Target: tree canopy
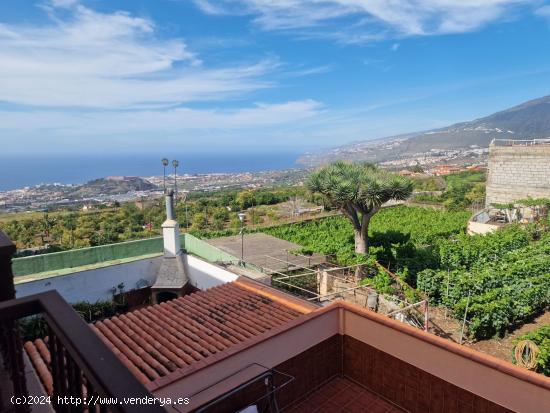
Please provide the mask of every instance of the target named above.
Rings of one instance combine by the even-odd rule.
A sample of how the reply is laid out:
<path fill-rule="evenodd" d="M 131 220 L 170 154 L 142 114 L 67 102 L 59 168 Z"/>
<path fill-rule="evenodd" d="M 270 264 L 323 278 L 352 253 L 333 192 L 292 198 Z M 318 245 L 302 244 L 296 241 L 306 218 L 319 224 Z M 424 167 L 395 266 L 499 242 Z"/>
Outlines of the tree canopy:
<path fill-rule="evenodd" d="M 411 195 L 413 186 L 412 181 L 408 179 L 378 168 L 371 164 L 357 164 L 339 161 L 322 168 L 313 173 L 310 177 L 307 186 L 311 191 L 323 194 L 332 205 L 340 209 L 352 222 L 355 232 L 355 238 L 356 252 L 368 254 L 368 227 L 371 217 L 381 208 L 382 204 L 391 200 L 405 200 Z"/>

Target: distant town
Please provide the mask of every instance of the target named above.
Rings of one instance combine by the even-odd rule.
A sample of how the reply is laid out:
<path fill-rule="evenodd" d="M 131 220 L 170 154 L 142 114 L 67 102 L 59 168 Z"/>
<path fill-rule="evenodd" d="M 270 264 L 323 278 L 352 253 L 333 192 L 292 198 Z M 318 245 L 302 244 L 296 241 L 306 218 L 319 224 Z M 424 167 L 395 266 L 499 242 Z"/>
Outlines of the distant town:
<path fill-rule="evenodd" d="M 36 185 L 8 191 L 0 192 L 0 211 L 5 213 L 44 210 L 53 210 L 61 208 L 73 207 L 85 210 L 100 206 L 111 206 L 116 203 L 131 202 L 157 198 L 162 195 L 165 180 L 171 188 L 176 180 L 178 189 L 182 192 L 210 192 L 228 189 L 238 189 L 267 187 L 281 185 L 301 185 L 314 166 L 306 166 L 301 169 L 274 170 L 257 172 L 190 174 L 140 177 L 122 176 L 112 176 L 98 179 L 82 184 L 67 184 L 57 183 Z M 430 176 L 438 176 L 473 169 L 485 169 L 487 161 L 488 148 L 471 147 L 466 149 L 456 149 L 450 150 L 432 149 L 428 152 L 416 153 L 379 163 L 381 167 L 395 171 L 402 175 L 423 174 Z M 346 153 L 338 153 L 346 159 L 360 160 L 369 151 L 355 148 L 353 155 Z M 387 150 L 392 148 L 391 142 L 387 142 L 383 145 Z"/>
<path fill-rule="evenodd" d="M 174 183 L 175 175 L 167 175 L 165 179 L 163 175 L 146 177 L 112 176 L 94 180 L 84 184 L 67 184 L 57 183 L 36 185 L 8 191 L 0 192 L 0 212 L 19 212 L 76 207 L 86 210 L 102 205 L 111 206 L 116 203 L 130 202 L 148 199 L 157 198 L 163 194 L 164 179 L 171 188 Z M 250 188 L 255 188 L 285 184 L 292 185 L 300 185 L 307 173 L 308 169 L 291 169 L 256 172 L 231 173 L 190 174 L 176 175 L 177 188 L 182 192 L 209 192 L 227 189 Z"/>

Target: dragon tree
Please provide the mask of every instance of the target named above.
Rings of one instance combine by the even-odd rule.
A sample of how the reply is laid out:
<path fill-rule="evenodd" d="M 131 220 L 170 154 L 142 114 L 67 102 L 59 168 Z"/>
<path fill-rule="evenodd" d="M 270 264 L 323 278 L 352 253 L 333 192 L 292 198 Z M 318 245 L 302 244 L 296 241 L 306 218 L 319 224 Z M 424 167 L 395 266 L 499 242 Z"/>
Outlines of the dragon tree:
<path fill-rule="evenodd" d="M 309 178 L 307 185 L 310 190 L 324 195 L 331 204 L 342 212 L 351 222 L 354 228 L 355 252 L 367 255 L 369 250 L 368 231 L 370 220 L 380 209 L 385 202 L 392 200 L 405 200 L 412 194 L 412 184 L 411 180 L 378 168 L 371 164 L 356 164 L 342 161 L 338 161 L 314 172 Z"/>

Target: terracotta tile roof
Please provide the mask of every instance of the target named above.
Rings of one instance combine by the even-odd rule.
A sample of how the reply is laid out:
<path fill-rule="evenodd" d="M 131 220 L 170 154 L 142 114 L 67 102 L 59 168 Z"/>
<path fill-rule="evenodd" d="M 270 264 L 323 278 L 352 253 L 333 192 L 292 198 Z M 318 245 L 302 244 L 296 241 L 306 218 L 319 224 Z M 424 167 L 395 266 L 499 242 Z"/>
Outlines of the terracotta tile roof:
<path fill-rule="evenodd" d="M 237 344 L 243 343 L 284 324 L 315 308 L 270 288 L 248 281 L 239 280 L 203 291 L 199 291 L 164 303 L 147 307 L 91 324 L 91 327 L 107 345 L 142 383 L 149 384 L 181 368 L 185 368 Z M 46 338 L 25 343 L 25 348 L 47 392 L 51 393 L 52 379 L 49 365 L 51 361 Z"/>

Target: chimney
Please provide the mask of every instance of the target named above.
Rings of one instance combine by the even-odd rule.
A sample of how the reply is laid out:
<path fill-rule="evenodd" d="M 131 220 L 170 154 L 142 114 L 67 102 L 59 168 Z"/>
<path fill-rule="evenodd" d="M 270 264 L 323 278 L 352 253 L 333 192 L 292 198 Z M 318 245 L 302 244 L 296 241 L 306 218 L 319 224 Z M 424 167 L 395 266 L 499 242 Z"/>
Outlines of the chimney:
<path fill-rule="evenodd" d="M 167 220 L 174 220 L 174 210 L 173 199 L 174 191 L 170 189 L 171 190 L 168 190 L 165 197 L 166 207 Z"/>
<path fill-rule="evenodd" d="M 162 226 L 163 233 L 164 253 L 155 283 L 151 286 L 153 302 L 158 303 L 185 295 L 188 288 L 188 277 L 186 271 L 187 263 L 186 265 L 187 254 L 181 247 L 180 235 L 178 222 L 175 220 L 174 207 L 174 194 L 173 190 L 168 190 L 165 195 L 166 213 L 166 219 Z"/>
<path fill-rule="evenodd" d="M 179 230 L 179 226 L 174 216 L 174 210 L 173 197 L 174 193 L 173 190 L 168 190 L 165 197 L 166 207 L 166 212 L 167 220 L 162 224 L 164 247 L 164 257 L 176 257 L 181 251 L 181 246 Z"/>

